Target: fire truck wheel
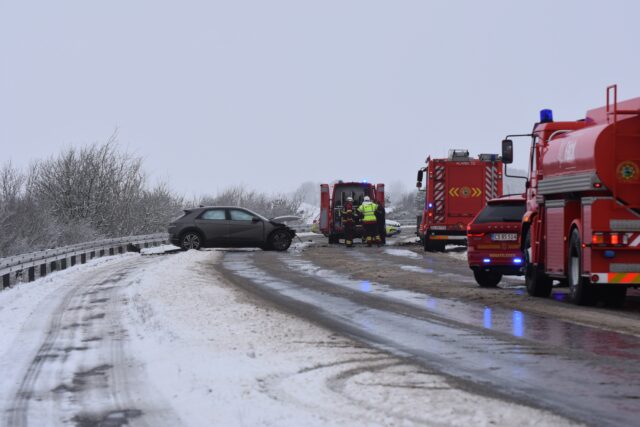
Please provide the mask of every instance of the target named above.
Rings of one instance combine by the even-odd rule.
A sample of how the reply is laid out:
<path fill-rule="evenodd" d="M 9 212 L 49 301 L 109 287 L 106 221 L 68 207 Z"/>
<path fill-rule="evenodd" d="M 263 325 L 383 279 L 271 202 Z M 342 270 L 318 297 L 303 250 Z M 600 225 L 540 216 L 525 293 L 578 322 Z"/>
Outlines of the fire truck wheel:
<path fill-rule="evenodd" d="M 582 248 L 579 234 L 577 229 L 574 229 L 571 234 L 569 246 L 568 273 L 569 293 L 569 297 L 572 302 L 578 305 L 594 305 L 597 301 L 597 296 L 596 291 L 587 278 L 582 277 Z"/>
<path fill-rule="evenodd" d="M 434 252 L 439 251 L 445 251 L 445 242 L 443 241 L 434 240 L 430 239 L 428 235 L 425 235 L 423 241 L 424 247 L 424 251 Z"/>
<path fill-rule="evenodd" d="M 502 274 L 498 272 L 477 270 L 473 270 L 474 277 L 479 286 L 484 287 L 496 287 L 502 278 Z"/>
<path fill-rule="evenodd" d="M 604 293 L 604 300 L 605 304 L 609 307 L 616 308 L 623 308 L 626 297 L 627 289 L 626 287 L 612 287 L 607 289 L 603 289 Z"/>
<path fill-rule="evenodd" d="M 534 265 L 530 262 L 531 256 L 531 231 L 529 230 L 526 235 L 524 248 L 525 264 L 525 284 L 529 295 L 539 297 L 549 297 L 552 289 L 552 279 L 545 275 L 543 269 Z"/>

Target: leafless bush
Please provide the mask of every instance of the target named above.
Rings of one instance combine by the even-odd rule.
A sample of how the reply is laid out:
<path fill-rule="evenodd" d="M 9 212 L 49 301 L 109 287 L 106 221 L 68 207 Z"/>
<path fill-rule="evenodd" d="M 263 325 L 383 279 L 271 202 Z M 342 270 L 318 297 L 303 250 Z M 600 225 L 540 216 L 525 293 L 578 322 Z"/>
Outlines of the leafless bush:
<path fill-rule="evenodd" d="M 296 214 L 300 207 L 301 202 L 299 196 L 295 195 L 291 196 L 281 193 L 269 195 L 252 190 L 248 190 L 242 186 L 233 186 L 225 189 L 215 196 L 206 196 L 201 199 L 199 204 L 204 205 L 233 206 L 238 206 L 247 208 L 270 218 L 282 215 Z"/>
<path fill-rule="evenodd" d="M 77 149 L 69 148 L 56 157 L 34 163 L 27 173 L 21 173 L 9 163 L 0 168 L 0 257 L 101 238 L 164 231 L 168 222 L 179 213 L 184 200 L 172 194 L 165 184 L 160 184 L 151 189 L 147 187 L 141 159 L 119 150 L 113 135 L 107 142 Z"/>

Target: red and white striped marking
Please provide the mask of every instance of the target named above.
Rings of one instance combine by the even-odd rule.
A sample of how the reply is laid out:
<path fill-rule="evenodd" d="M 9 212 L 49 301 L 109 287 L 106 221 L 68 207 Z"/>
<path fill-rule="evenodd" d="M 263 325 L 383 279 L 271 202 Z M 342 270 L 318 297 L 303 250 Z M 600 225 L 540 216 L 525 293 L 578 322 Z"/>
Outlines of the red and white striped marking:
<path fill-rule="evenodd" d="M 497 166 L 493 165 L 486 166 L 485 175 L 485 197 L 486 201 L 494 198 L 498 196 L 497 185 L 497 179 L 498 175 Z"/>

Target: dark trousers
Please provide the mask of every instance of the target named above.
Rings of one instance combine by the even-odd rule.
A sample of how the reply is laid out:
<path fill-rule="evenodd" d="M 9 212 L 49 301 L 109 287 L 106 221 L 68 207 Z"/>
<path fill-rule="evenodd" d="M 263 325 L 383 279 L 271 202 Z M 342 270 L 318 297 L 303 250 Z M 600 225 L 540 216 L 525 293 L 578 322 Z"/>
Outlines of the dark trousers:
<path fill-rule="evenodd" d="M 353 242 L 355 226 L 352 220 L 348 222 L 344 222 L 343 225 L 344 223 L 345 242 L 346 246 L 353 246 Z"/>
<path fill-rule="evenodd" d="M 373 243 L 380 244 L 380 236 L 378 233 L 378 227 L 377 222 L 366 222 L 363 224 L 366 238 L 367 245 L 369 246 Z"/>

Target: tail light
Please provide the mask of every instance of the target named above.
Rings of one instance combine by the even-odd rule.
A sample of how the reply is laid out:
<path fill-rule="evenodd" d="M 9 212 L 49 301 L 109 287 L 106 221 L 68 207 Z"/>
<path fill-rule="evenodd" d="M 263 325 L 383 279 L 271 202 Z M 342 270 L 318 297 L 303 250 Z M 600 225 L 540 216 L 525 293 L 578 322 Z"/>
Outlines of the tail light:
<path fill-rule="evenodd" d="M 592 234 L 592 245 L 599 246 L 623 246 L 628 244 L 628 238 L 625 233 L 611 232 L 598 232 Z"/>
<path fill-rule="evenodd" d="M 472 233 L 471 230 L 471 224 L 468 224 L 466 228 L 467 230 L 467 236 L 468 238 L 475 237 L 482 237 L 486 234 L 484 233 Z"/>

